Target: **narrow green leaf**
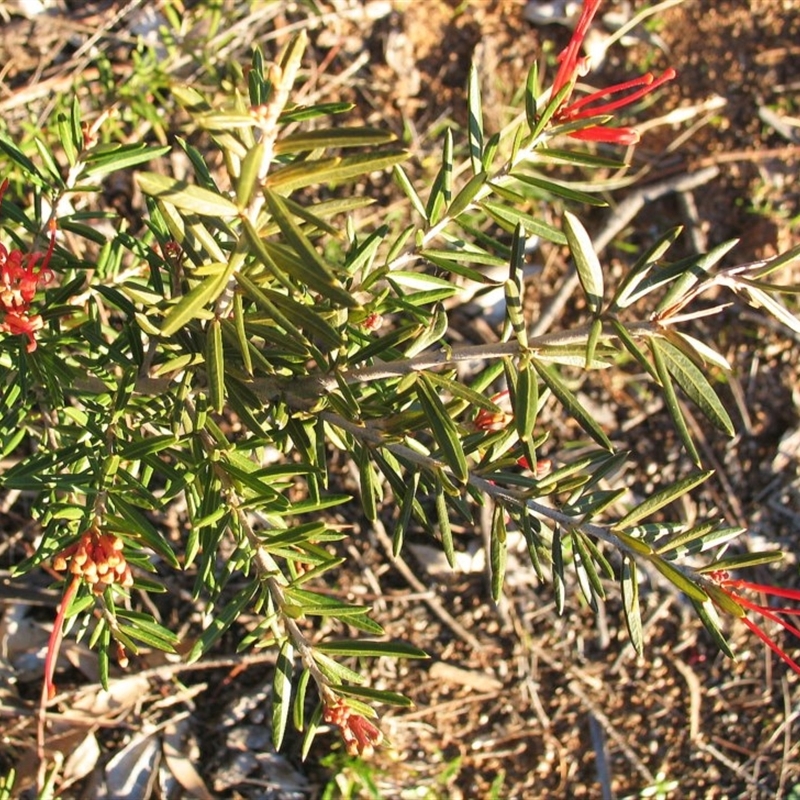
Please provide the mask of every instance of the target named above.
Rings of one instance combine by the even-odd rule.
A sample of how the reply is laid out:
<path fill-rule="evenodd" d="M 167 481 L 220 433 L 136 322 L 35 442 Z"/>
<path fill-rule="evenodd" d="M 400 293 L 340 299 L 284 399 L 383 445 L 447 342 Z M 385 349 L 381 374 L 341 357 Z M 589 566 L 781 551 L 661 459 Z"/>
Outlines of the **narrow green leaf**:
<path fill-rule="evenodd" d="M 474 61 L 470 68 L 468 80 L 468 133 L 470 158 L 473 172 L 476 176 L 483 171 L 483 146 L 484 142 L 483 113 L 480 86 L 480 74 Z"/>
<path fill-rule="evenodd" d="M 672 344 L 664 339 L 654 338 L 651 341 L 653 347 L 661 351 L 661 355 L 667 369 L 688 396 L 698 407 L 707 419 L 719 429 L 730 436 L 734 436 L 735 430 L 733 424 L 727 412 L 713 388 L 701 370 L 682 352 Z"/>
<path fill-rule="evenodd" d="M 210 323 L 207 333 L 206 367 L 209 387 L 211 406 L 217 413 L 222 413 L 225 403 L 225 372 L 221 325 L 218 318 L 214 318 Z"/>
<path fill-rule="evenodd" d="M 367 520 L 374 521 L 377 517 L 377 507 L 376 500 L 377 496 L 378 484 L 373 468 L 369 451 L 365 446 L 358 449 L 358 463 L 360 479 L 360 495 L 365 516 Z"/>
<path fill-rule="evenodd" d="M 198 214 L 202 216 L 219 217 L 233 217 L 238 215 L 239 211 L 237 206 L 233 201 L 210 190 L 155 173 L 141 172 L 134 176 L 142 191 L 146 194 L 169 202 L 178 209 Z"/>
<path fill-rule="evenodd" d="M 237 193 L 237 201 L 240 208 L 246 208 L 250 203 L 262 166 L 264 155 L 264 142 L 260 142 L 248 150 L 247 154 L 241 163 L 241 171 L 237 181 L 236 189 Z"/>
<path fill-rule="evenodd" d="M 490 540 L 490 582 L 491 596 L 495 602 L 499 602 L 502 593 L 507 561 L 507 532 L 505 520 L 506 512 L 505 508 L 501 503 L 496 503 L 493 511 Z"/>
<path fill-rule="evenodd" d="M 646 293 L 637 291 L 640 285 L 657 263 L 673 244 L 683 230 L 680 226 L 671 229 L 659 237 L 654 244 L 643 253 L 625 276 L 619 285 L 610 306 L 610 311 L 615 312 L 630 305 Z M 652 286 L 648 291 L 652 290 Z"/>
<path fill-rule="evenodd" d="M 543 131 L 556 112 L 564 102 L 571 89 L 570 85 L 565 85 L 555 96 L 551 98 L 540 115 L 534 108 L 533 113 L 535 124 L 531 126 L 530 140 L 535 141 Z"/>
<path fill-rule="evenodd" d="M 437 479 L 435 489 L 435 501 L 439 531 L 443 550 L 449 565 L 451 569 L 455 567 L 455 553 L 452 529 L 446 495 L 444 488 L 443 481 Z"/>
<path fill-rule="evenodd" d="M 428 659 L 430 656 L 424 651 L 407 643 L 395 641 L 391 642 L 350 639 L 336 641 L 327 640 L 314 645 L 315 650 L 334 656 L 373 657 Z"/>
<path fill-rule="evenodd" d="M 412 517 L 414 508 L 416 501 L 416 496 L 419 485 L 419 472 L 413 472 L 407 480 L 405 490 L 400 501 L 400 513 L 395 528 L 392 539 L 392 553 L 395 558 L 399 555 L 402 549 L 405 535 Z"/>
<path fill-rule="evenodd" d="M 738 289 L 738 293 L 744 296 L 748 301 L 751 306 L 761 309 L 772 315 L 778 321 L 787 327 L 795 333 L 800 335 L 800 320 L 788 310 L 788 308 L 765 291 L 748 282 L 746 290 Z M 744 283 L 738 285 L 741 287 Z"/>
<path fill-rule="evenodd" d="M 596 567 L 581 533 L 576 530 L 571 530 L 570 537 L 573 547 L 573 559 L 579 585 L 587 603 L 593 610 L 597 611 L 597 597 L 603 599 L 605 595 Z"/>
<path fill-rule="evenodd" d="M 504 287 L 505 303 L 507 318 L 514 333 L 521 347 L 526 349 L 528 344 L 526 323 L 523 316 L 522 305 L 519 289 L 515 280 L 505 280 Z"/>
<path fill-rule="evenodd" d="M 537 101 L 540 91 L 538 69 L 538 61 L 534 59 L 527 76 L 524 95 L 526 119 L 529 129 L 533 130 L 536 125 Z"/>
<path fill-rule="evenodd" d="M 272 711 L 272 738 L 274 747 L 278 750 L 282 746 L 291 707 L 292 679 L 294 667 L 294 647 L 290 640 L 286 640 L 282 646 L 277 659 L 273 684 Z"/>
<path fill-rule="evenodd" d="M 735 570 L 754 567 L 782 561 L 785 556 L 780 550 L 773 550 L 732 556 L 718 560 L 711 564 L 706 565 L 697 570 L 701 573 L 707 573 L 722 570 Z"/>
<path fill-rule="evenodd" d="M 618 159 L 603 157 L 587 151 L 572 151 L 551 147 L 542 147 L 537 149 L 536 154 L 537 159 L 546 162 L 563 162 L 593 168 L 604 168 L 614 170 L 624 169 L 627 165 Z M 549 109 L 552 104 L 547 104 Z"/>
<path fill-rule="evenodd" d="M 703 602 L 699 602 L 692 599 L 692 603 L 698 615 L 704 626 L 711 636 L 718 648 L 728 657 L 735 660 L 735 655 L 720 628 L 716 610 L 710 600 Z M 724 593 L 720 592 L 719 594 L 725 597 Z"/>
<path fill-rule="evenodd" d="M 600 445 L 609 450 L 613 449 L 609 439 L 592 415 L 581 405 L 576 396 L 572 393 L 556 370 L 541 363 L 536 359 L 532 359 L 533 365 L 545 383 L 562 405 L 567 413 L 575 419 L 583 430 Z"/>
<path fill-rule="evenodd" d="M 636 360 L 654 380 L 658 381 L 658 377 L 655 369 L 645 354 L 624 326 L 622 322 L 615 317 L 607 317 L 611 325 L 623 346 Z"/>
<path fill-rule="evenodd" d="M 531 440 L 536 419 L 538 414 L 539 396 L 538 375 L 531 365 L 530 360 L 523 360 L 519 366 L 518 378 L 514 398 L 514 416 L 515 426 L 520 440 L 525 441 Z"/>
<path fill-rule="evenodd" d="M 596 316 L 600 313 L 603 304 L 604 284 L 602 268 L 592 242 L 586 230 L 578 218 L 566 210 L 563 218 L 564 230 L 567 238 L 570 251 L 573 257 L 578 275 L 587 301 L 587 305 L 591 313 Z"/>
<path fill-rule="evenodd" d="M 258 584 L 253 581 L 240 590 L 222 610 L 214 614 L 208 628 L 203 632 L 186 658 L 187 663 L 193 663 L 206 653 L 220 637 L 239 617 L 246 606 L 252 601 L 258 590 Z"/>
<path fill-rule="evenodd" d="M 642 655 L 643 651 L 643 629 L 639 601 L 639 593 L 636 562 L 626 553 L 623 557 L 621 572 L 621 591 L 625 620 L 631 642 L 637 654 Z"/>
<path fill-rule="evenodd" d="M 393 170 L 394 175 L 396 180 L 416 211 L 424 220 L 428 221 L 427 211 L 425 206 L 402 166 L 396 165 Z"/>
<path fill-rule="evenodd" d="M 562 615 L 565 607 L 565 586 L 564 571 L 563 542 L 560 528 L 556 526 L 553 531 L 551 547 L 552 574 L 554 598 L 557 615 Z"/>
<path fill-rule="evenodd" d="M 694 583 L 675 567 L 672 563 L 657 556 L 651 556 L 649 560 L 656 569 L 671 583 L 691 599 L 700 603 L 704 602 L 709 598 L 705 591 Z"/>
<path fill-rule="evenodd" d="M 415 387 L 418 399 L 430 427 L 433 437 L 441 451 L 442 456 L 459 482 L 466 482 L 468 475 L 468 466 L 461 443 L 458 429 L 436 392 L 431 382 L 425 374 L 419 374 Z"/>
<path fill-rule="evenodd" d="M 480 393 L 458 381 L 447 377 L 441 374 L 432 372 L 426 374 L 427 378 L 435 387 L 439 387 L 441 392 L 445 392 L 456 399 L 462 400 L 474 408 L 482 408 L 492 412 L 496 412 L 500 410 L 498 405 Z"/>
<path fill-rule="evenodd" d="M 467 182 L 457 194 L 450 205 L 448 211 L 448 215 L 452 218 L 456 218 L 468 208 L 481 190 L 486 184 L 488 176 L 487 172 L 483 171 L 479 171 Z"/>
<path fill-rule="evenodd" d="M 651 338 L 648 342 L 652 355 L 657 375 L 662 389 L 665 405 L 672 419 L 678 434 L 694 464 L 700 467 L 701 461 L 699 455 L 690 433 L 679 402 L 666 361 L 663 348 L 657 345 L 657 339 Z"/>
<path fill-rule="evenodd" d="M 246 331 L 245 322 L 245 318 L 242 295 L 241 291 L 235 291 L 234 296 L 233 310 L 235 338 L 245 371 L 248 375 L 252 376 L 253 370 L 252 357 L 250 351 L 250 346 Z"/>
<path fill-rule="evenodd" d="M 596 195 L 574 189 L 568 185 L 538 176 L 533 176 L 515 172 L 510 176 L 515 180 L 539 190 L 543 193 L 593 207 L 604 207 L 608 205 L 606 201 Z"/>
<path fill-rule="evenodd" d="M 332 686 L 336 694 L 348 697 L 361 698 L 371 703 L 382 703 L 394 706 L 410 708 L 414 705 L 410 699 L 399 693 L 360 686 L 356 687 L 348 685 L 346 686 L 340 684 Z"/>
<path fill-rule="evenodd" d="M 674 482 L 653 494 L 640 504 L 632 509 L 620 520 L 612 526 L 612 530 L 622 530 L 634 525 L 690 491 L 707 480 L 713 474 L 713 470 L 706 470 L 693 473 L 684 478 Z"/>
<path fill-rule="evenodd" d="M 320 186 L 344 182 L 373 172 L 390 168 L 407 159 L 406 151 L 388 151 L 380 154 L 366 154 L 302 161 L 271 172 L 267 184 L 271 189 L 286 194 L 310 186 Z"/>
<path fill-rule="evenodd" d="M 397 138 L 392 133 L 383 129 L 368 127 L 343 127 L 301 131 L 281 137 L 275 144 L 275 153 L 279 155 L 314 150 L 318 148 L 360 147 L 390 143 Z"/>
<path fill-rule="evenodd" d="M 602 335 L 603 329 L 603 321 L 598 317 L 593 320 L 590 329 L 589 335 L 587 338 L 584 369 L 589 370 L 595 359 L 595 355 L 598 343 Z"/>
<path fill-rule="evenodd" d="M 229 264 L 215 265 L 219 271 L 208 276 L 181 298 L 179 302 L 167 313 L 161 327 L 161 334 L 166 337 L 171 336 L 193 319 L 198 318 L 206 318 L 211 314 L 207 307 L 223 293 L 234 268 Z"/>
<path fill-rule="evenodd" d="M 529 214 L 489 200 L 480 202 L 481 207 L 500 225 L 511 232 L 517 224 L 522 223 L 529 235 L 535 235 L 557 244 L 567 244 L 566 236 L 555 227 Z"/>
<path fill-rule="evenodd" d="M 296 685 L 293 706 L 293 723 L 296 730 L 299 732 L 305 731 L 305 707 L 306 693 L 310 677 L 310 673 L 308 669 L 303 669 Z"/>
<path fill-rule="evenodd" d="M 712 249 L 709 253 L 693 258 L 670 288 L 656 307 L 655 315 L 658 316 L 665 312 L 673 305 L 679 302 L 700 279 L 707 276 L 711 268 L 727 254 L 739 241 L 739 239 L 726 241 Z"/>

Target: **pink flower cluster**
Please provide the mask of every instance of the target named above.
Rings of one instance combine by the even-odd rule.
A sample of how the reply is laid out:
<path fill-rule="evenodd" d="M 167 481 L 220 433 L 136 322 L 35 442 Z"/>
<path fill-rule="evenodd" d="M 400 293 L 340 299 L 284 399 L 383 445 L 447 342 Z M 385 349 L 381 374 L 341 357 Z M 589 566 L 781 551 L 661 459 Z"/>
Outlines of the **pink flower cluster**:
<path fill-rule="evenodd" d="M 30 315 L 30 307 L 38 288 L 52 280 L 52 273 L 49 268 L 49 264 L 55 244 L 55 221 L 50 224 L 50 242 L 46 254 L 34 252 L 27 255 L 16 249 L 9 250 L 0 242 L 0 311 L 3 315 L 0 324 L 0 331 L 16 335 L 23 335 L 28 338 L 27 351 L 32 353 L 37 347 L 35 333 L 43 327 L 43 319 L 39 314 Z M 9 182 L 6 179 L 0 186 L 0 206 Z M 41 263 L 37 270 L 40 259 Z"/>

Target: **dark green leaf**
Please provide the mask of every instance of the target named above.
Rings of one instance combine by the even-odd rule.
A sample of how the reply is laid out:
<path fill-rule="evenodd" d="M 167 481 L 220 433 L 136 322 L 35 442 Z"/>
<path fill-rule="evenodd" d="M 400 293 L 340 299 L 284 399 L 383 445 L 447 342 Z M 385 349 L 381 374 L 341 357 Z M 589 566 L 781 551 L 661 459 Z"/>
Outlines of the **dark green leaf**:
<path fill-rule="evenodd" d="M 621 572 L 621 590 L 625 620 L 631 642 L 638 655 L 643 655 L 643 630 L 640 610 L 637 571 L 636 563 L 629 554 L 624 554 Z"/>
<path fill-rule="evenodd" d="M 690 433 L 677 396 L 667 364 L 663 349 L 656 344 L 657 339 L 653 338 L 648 341 L 663 394 L 665 405 L 672 419 L 678 434 L 694 464 L 698 466 L 702 463 Z"/>
<path fill-rule="evenodd" d="M 324 641 L 315 645 L 316 650 L 329 655 L 363 657 L 378 657 L 428 659 L 429 655 L 422 650 L 404 642 L 369 641 L 367 640 L 349 639 L 338 641 Z"/>
<path fill-rule="evenodd" d="M 651 495 L 647 499 L 627 513 L 623 518 L 613 525 L 613 530 L 622 530 L 634 525 L 690 491 L 705 481 L 713 474 L 713 469 L 694 473 L 667 486 Z"/>
<path fill-rule="evenodd" d="M 416 383 L 417 396 L 434 438 L 441 451 L 442 456 L 458 481 L 466 482 L 468 475 L 468 466 L 461 443 L 458 428 L 450 416 L 446 408 L 439 398 L 431 382 L 426 375 L 420 374 Z"/>
<path fill-rule="evenodd" d="M 543 380 L 564 407 L 565 411 L 577 421 L 581 428 L 599 444 L 609 450 L 613 449 L 609 440 L 605 433 L 594 418 L 579 402 L 576 396 L 572 393 L 556 370 L 541 363 L 533 358 L 532 363 Z"/>
<path fill-rule="evenodd" d="M 665 339 L 653 338 L 650 345 L 660 351 L 666 368 L 688 396 L 698 407 L 712 424 L 730 436 L 734 436 L 735 430 L 733 424 L 727 412 L 713 388 L 701 370 L 680 350 Z"/>

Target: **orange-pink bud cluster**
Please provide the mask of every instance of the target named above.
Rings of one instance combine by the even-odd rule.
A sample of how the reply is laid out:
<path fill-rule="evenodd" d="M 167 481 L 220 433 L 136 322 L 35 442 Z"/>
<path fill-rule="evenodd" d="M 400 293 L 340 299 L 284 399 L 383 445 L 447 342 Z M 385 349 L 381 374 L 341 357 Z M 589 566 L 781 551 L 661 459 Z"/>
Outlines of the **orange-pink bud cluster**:
<path fill-rule="evenodd" d="M 114 534 L 100 532 L 97 528 L 91 528 L 84 533 L 79 540 L 55 557 L 53 561 L 54 568 L 60 571 L 68 569 L 70 573 L 84 580 L 96 594 L 102 593 L 108 585 L 116 584 L 128 588 L 134 583 L 130 568 L 123 554 L 123 540 Z"/>
<path fill-rule="evenodd" d="M 324 705 L 322 720 L 339 728 L 343 740 L 348 754 L 355 756 L 370 757 L 374 752 L 374 748 L 383 741 L 383 733 L 373 724 L 362 715 L 355 713 L 353 709 L 341 701 L 330 704 Z"/>

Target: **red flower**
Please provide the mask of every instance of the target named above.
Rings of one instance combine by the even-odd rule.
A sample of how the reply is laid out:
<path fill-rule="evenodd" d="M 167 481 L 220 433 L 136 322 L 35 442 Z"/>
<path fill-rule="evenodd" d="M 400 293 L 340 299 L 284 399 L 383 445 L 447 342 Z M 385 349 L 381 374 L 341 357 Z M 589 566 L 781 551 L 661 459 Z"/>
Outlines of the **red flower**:
<path fill-rule="evenodd" d="M 585 0 L 581 14 L 569 44 L 558 56 L 559 68 L 552 89 L 552 97 L 556 96 L 566 85 L 570 87 L 554 117 L 558 121 L 569 122 L 608 114 L 634 102 L 676 76 L 675 69 L 669 68 L 657 79 L 650 73 L 628 81 L 592 93 L 572 103 L 568 103 L 577 78 L 588 70 L 588 58 L 579 58 L 579 52 L 592 21 L 600 5 L 601 0 Z M 571 132 L 569 136 L 578 139 L 627 145 L 637 143 L 640 137 L 634 129 L 626 127 L 617 128 L 595 125 Z M 614 100 L 608 100 L 610 96 L 628 92 Z"/>
<path fill-rule="evenodd" d="M 347 751 L 352 756 L 357 755 L 368 758 L 373 755 L 375 746 L 379 745 L 383 740 L 383 732 L 363 716 L 355 713 L 353 709 L 341 701 L 337 701 L 331 704 L 325 704 L 323 711 L 323 721 L 339 728 Z"/>
<path fill-rule="evenodd" d="M 800 628 L 783 617 L 800 615 L 800 607 L 771 607 L 747 598 L 735 590 L 746 590 L 770 596 L 800 601 L 800 590 L 786 589 L 729 578 L 730 574 L 724 570 L 710 572 L 709 576 L 726 596 L 742 608 L 755 613 L 781 626 L 800 640 Z M 800 674 L 800 665 L 783 650 L 754 622 L 746 616 L 742 616 L 742 622 L 782 660 L 792 668 L 796 673 Z"/>
<path fill-rule="evenodd" d="M 35 351 L 37 345 L 34 334 L 44 326 L 40 315 L 29 316 L 30 306 L 38 288 L 52 279 L 52 273 L 48 267 L 55 245 L 55 221 L 50 223 L 50 241 L 48 249 L 44 255 L 36 252 L 26 255 L 16 249 L 10 251 L 0 242 L 0 311 L 5 315 L 0 323 L 0 331 L 28 337 L 27 352 Z M 6 179 L 0 186 L 0 206 L 9 182 Z M 36 267 L 41 258 L 41 264 L 37 271 Z"/>

